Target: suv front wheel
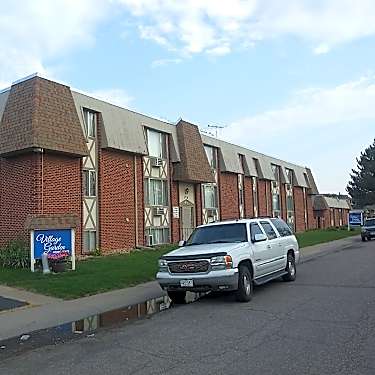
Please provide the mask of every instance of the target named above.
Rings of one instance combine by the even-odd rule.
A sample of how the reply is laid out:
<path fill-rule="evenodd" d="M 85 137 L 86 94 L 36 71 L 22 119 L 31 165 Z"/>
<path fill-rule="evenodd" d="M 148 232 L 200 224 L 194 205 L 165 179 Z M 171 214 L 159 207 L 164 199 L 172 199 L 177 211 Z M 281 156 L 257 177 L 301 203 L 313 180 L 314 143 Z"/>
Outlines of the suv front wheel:
<path fill-rule="evenodd" d="M 248 267 L 242 264 L 239 268 L 239 272 L 238 289 L 236 293 L 236 297 L 237 301 L 242 302 L 247 302 L 251 300 L 253 292 L 253 282 L 252 275 Z"/>
<path fill-rule="evenodd" d="M 287 256 L 287 263 L 286 270 L 287 274 L 284 275 L 283 278 L 284 281 L 294 281 L 296 278 L 296 268 L 294 256 L 290 253 Z"/>

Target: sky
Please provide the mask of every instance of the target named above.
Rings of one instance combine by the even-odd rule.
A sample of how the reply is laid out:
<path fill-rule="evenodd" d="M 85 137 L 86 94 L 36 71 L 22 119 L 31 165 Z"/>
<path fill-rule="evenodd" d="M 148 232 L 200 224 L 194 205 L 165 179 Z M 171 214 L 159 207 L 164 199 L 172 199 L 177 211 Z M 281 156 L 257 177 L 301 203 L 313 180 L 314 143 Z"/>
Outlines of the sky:
<path fill-rule="evenodd" d="M 374 141 L 375 131 L 375 0 L 174 0 L 2 0 L 0 19 L 0 89 L 9 86 L 12 82 L 35 72 L 110 102 L 174 123 L 181 117 L 198 125 L 202 131 L 216 133 L 210 126 L 220 126 L 217 137 L 263 153 L 312 168 L 320 193 L 344 193 L 351 170 L 362 150 Z"/>

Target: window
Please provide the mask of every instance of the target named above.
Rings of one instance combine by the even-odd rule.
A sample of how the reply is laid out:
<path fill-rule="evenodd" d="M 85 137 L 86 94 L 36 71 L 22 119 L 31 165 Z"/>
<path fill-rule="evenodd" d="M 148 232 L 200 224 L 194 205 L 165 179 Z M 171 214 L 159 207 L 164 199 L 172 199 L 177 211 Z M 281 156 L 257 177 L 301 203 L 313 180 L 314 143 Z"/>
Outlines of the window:
<path fill-rule="evenodd" d="M 213 147 L 205 145 L 204 147 L 208 161 L 212 169 L 216 169 L 217 168 L 216 157 L 216 149 Z"/>
<path fill-rule="evenodd" d="M 83 242 L 84 252 L 91 252 L 96 250 L 96 231 L 84 231 L 83 234 Z"/>
<path fill-rule="evenodd" d="M 145 179 L 145 201 L 146 205 L 155 206 L 168 206 L 168 184 L 167 180 L 157 179 Z"/>
<path fill-rule="evenodd" d="M 96 171 L 94 170 L 83 170 L 83 186 L 84 196 L 89 197 L 95 197 L 96 195 Z"/>
<path fill-rule="evenodd" d="M 169 228 L 149 228 L 148 230 L 147 228 L 145 232 L 146 236 L 146 242 L 149 246 L 168 243 L 169 241 Z"/>
<path fill-rule="evenodd" d="M 84 120 L 86 136 L 88 138 L 95 138 L 96 134 L 96 113 L 87 109 L 84 109 L 83 112 L 84 116 Z"/>
<path fill-rule="evenodd" d="M 293 186 L 293 170 L 288 168 L 285 168 L 286 172 L 287 183 Z"/>
<path fill-rule="evenodd" d="M 158 158 L 167 159 L 166 139 L 167 139 L 165 134 L 160 132 L 149 129 L 147 129 L 147 136 L 148 150 L 149 156 L 155 157 Z"/>
<path fill-rule="evenodd" d="M 196 228 L 192 234 L 187 242 L 187 245 L 207 244 L 214 243 L 226 243 L 243 242 L 247 242 L 247 233 L 246 224 L 225 224 L 221 225 L 217 225 L 207 226 Z"/>
<path fill-rule="evenodd" d="M 212 184 L 203 185 L 203 187 L 204 208 L 216 208 L 218 207 L 217 190 L 217 186 L 213 184 Z"/>
<path fill-rule="evenodd" d="M 261 221 L 261 224 L 268 238 L 269 239 L 271 240 L 277 238 L 277 234 L 276 233 L 273 229 L 270 223 Z"/>
<path fill-rule="evenodd" d="M 289 236 L 293 234 L 289 227 L 283 220 L 279 219 L 271 219 L 271 221 L 276 228 L 279 233 L 281 237 Z"/>
<path fill-rule="evenodd" d="M 257 217 L 258 215 L 258 194 L 257 183 L 257 179 L 256 177 L 252 177 L 252 181 L 253 195 L 253 205 L 254 217 Z"/>
<path fill-rule="evenodd" d="M 263 233 L 260 227 L 257 223 L 252 223 L 250 224 L 251 240 L 254 241 L 255 241 L 255 235 L 259 234 L 263 234 Z"/>

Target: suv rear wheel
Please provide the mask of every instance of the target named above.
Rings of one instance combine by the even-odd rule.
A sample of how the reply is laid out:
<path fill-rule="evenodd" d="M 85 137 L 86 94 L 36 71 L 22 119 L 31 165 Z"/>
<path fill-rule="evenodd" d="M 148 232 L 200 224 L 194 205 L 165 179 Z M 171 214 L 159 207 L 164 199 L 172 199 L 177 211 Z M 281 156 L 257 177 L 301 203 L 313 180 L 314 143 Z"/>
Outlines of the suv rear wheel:
<path fill-rule="evenodd" d="M 283 278 L 284 281 L 294 281 L 296 278 L 296 268 L 294 256 L 290 253 L 287 256 L 287 263 L 286 270 L 287 274 L 284 275 Z"/>
<path fill-rule="evenodd" d="M 252 275 L 248 267 L 242 264 L 239 268 L 239 272 L 238 289 L 236 293 L 236 297 L 237 301 L 242 302 L 247 302 L 251 300 L 253 293 L 253 282 Z"/>
<path fill-rule="evenodd" d="M 171 299 L 174 304 L 183 304 L 187 301 L 185 301 L 186 295 L 186 291 L 168 291 L 168 295 L 170 299 Z"/>

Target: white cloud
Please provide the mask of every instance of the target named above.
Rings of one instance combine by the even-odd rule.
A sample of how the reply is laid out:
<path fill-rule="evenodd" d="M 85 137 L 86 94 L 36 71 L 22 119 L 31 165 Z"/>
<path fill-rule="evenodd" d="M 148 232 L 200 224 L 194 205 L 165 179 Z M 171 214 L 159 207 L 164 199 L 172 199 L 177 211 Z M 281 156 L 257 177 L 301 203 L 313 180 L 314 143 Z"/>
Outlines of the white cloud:
<path fill-rule="evenodd" d="M 21 2 L 9 0 L 1 2 L 2 8 L 0 15 L 0 81 L 9 85 L 13 81 L 37 71 L 43 75 L 53 76 L 53 67 L 48 63 L 65 55 L 73 49 L 79 47 L 92 46 L 94 42 L 93 34 L 98 23 L 104 18 L 107 11 L 107 1 L 95 0 L 56 0 L 52 1 L 46 0 L 26 0 Z"/>
<path fill-rule="evenodd" d="M 266 111 L 258 114 L 237 120 L 224 129 L 222 135 L 238 142 L 243 143 L 243 134 L 252 134 L 252 138 L 261 138 L 270 134 L 277 136 L 282 133 L 288 132 L 303 131 L 304 129 L 323 128 L 333 125 L 343 128 L 350 122 L 359 122 L 371 120 L 375 121 L 375 76 L 367 76 L 354 81 L 342 84 L 332 88 L 312 88 L 297 92 L 292 97 L 283 107 Z"/>
<path fill-rule="evenodd" d="M 172 59 L 165 58 L 167 59 L 160 59 L 153 61 L 151 65 L 153 68 L 160 67 L 172 64 L 178 64 L 182 62 L 182 59 L 178 58 L 170 58 Z"/>
<path fill-rule="evenodd" d="M 122 4 L 139 23 L 141 37 L 153 40 L 169 49 L 177 49 L 184 54 L 190 54 L 208 52 L 219 54 L 225 54 L 237 46 L 251 46 L 260 40 L 274 38 L 286 35 L 292 35 L 303 39 L 313 46 L 313 52 L 317 54 L 327 53 L 330 49 L 340 44 L 375 34 L 375 2 L 371 0 L 327 0 L 323 1 L 301 0 L 290 0 L 286 1 L 274 0 L 220 0 L 186 0 L 182 1 L 164 0 L 116 0 Z"/>
<path fill-rule="evenodd" d="M 105 89 L 95 90 L 88 93 L 87 94 L 101 100 L 117 105 L 121 107 L 129 107 L 132 102 L 133 102 L 134 98 L 128 94 L 125 90 L 116 88 L 111 88 L 109 89 Z"/>

